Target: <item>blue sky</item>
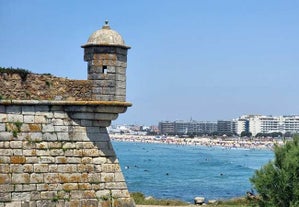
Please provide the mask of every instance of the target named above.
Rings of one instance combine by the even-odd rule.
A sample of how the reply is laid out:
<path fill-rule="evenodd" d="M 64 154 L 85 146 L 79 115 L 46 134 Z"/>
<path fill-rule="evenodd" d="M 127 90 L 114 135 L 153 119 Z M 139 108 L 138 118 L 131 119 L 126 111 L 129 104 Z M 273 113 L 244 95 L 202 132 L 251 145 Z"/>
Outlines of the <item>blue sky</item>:
<path fill-rule="evenodd" d="M 111 28 L 119 32 L 131 48 L 128 55 L 127 82 L 127 101 L 134 104 L 125 114 L 121 114 L 115 123 L 156 124 L 162 120 L 190 120 L 215 121 L 219 119 L 232 119 L 244 114 L 286 115 L 299 114 L 299 94 L 298 90 L 299 64 L 299 1 L 295 0 L 205 0 L 131 0 L 125 1 L 79 0 L 26 0 L 0 0 L 0 67 L 21 67 L 37 73 L 50 73 L 54 75 L 74 79 L 86 79 L 87 75 L 86 64 L 83 60 L 83 50 L 80 46 L 86 42 L 90 34 L 101 27 L 105 19 L 109 19 Z"/>

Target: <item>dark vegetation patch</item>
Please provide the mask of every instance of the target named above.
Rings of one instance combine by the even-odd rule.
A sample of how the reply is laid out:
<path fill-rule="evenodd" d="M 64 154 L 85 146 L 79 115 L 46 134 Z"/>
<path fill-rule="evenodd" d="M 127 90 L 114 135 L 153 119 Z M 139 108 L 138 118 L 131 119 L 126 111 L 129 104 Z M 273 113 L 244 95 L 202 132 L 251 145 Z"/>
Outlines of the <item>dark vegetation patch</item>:
<path fill-rule="evenodd" d="M 0 74 L 19 74 L 20 78 L 21 76 L 22 81 L 26 81 L 27 77 L 27 75 L 32 73 L 32 72 L 26 69 L 19 68 L 15 68 L 9 67 L 11 68 L 0 67 Z"/>

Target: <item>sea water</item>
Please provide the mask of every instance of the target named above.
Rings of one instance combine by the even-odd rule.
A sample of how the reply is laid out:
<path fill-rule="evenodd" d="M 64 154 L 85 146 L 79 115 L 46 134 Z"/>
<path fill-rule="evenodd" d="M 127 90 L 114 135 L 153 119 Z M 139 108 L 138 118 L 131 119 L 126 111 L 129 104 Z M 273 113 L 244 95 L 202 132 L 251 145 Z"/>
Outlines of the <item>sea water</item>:
<path fill-rule="evenodd" d="M 227 199 L 236 197 L 245 196 L 247 191 L 252 191 L 252 186 L 248 178 L 253 176 L 254 172 L 273 158 L 275 154 L 270 150 L 234 149 L 215 147 L 180 145 L 173 145 L 148 143 L 120 142 L 112 141 L 113 145 L 118 158 L 130 192 L 141 192 L 147 196 L 152 196 L 156 198 L 165 198 L 178 199 L 190 202 L 197 196 L 202 196 L 208 199 Z"/>

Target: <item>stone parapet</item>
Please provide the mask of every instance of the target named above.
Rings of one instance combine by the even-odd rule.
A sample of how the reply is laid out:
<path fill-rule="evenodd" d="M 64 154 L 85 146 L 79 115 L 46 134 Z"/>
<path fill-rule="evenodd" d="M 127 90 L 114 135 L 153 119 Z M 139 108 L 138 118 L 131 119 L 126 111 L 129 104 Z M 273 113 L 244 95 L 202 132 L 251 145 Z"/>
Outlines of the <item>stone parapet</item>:
<path fill-rule="evenodd" d="M 71 80 L 66 78 L 56 77 L 52 75 L 35 74 L 31 73 L 27 74 L 25 77 L 20 74 L 16 73 L 11 74 L 2 72 L 4 73 L 0 73 L 0 80 L 1 84 L 0 91 L 0 99 L 13 99 L 24 100 L 28 99 L 33 100 L 54 100 L 77 101 L 92 101 L 92 88 L 93 82 L 86 80 Z"/>
<path fill-rule="evenodd" d="M 92 101 L 65 101 L 45 100 L 0 100 L 0 105 L 44 105 L 55 106 L 53 105 L 62 106 L 88 106 L 105 107 L 109 106 L 112 107 L 116 106 L 123 107 L 128 107 L 132 106 L 132 104 L 128 102 L 114 101 L 96 101 L 98 100 Z M 124 110 L 122 113 L 125 112 Z"/>

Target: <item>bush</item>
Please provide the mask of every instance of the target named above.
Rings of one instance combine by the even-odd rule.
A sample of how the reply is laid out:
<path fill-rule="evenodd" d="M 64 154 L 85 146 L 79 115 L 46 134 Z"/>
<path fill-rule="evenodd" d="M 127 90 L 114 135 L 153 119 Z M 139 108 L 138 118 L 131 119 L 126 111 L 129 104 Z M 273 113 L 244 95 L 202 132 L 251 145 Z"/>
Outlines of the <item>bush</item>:
<path fill-rule="evenodd" d="M 9 67 L 11 68 L 0 67 L 0 75 L 1 73 L 14 74 L 19 74 L 20 78 L 21 76 L 22 81 L 26 81 L 27 75 L 33 72 L 30 71 L 25 69 L 19 68 L 15 68 Z"/>
<path fill-rule="evenodd" d="M 223 207 L 255 207 L 256 205 L 255 201 L 249 199 L 245 197 L 240 197 L 242 198 L 235 198 L 228 200 L 223 200 L 217 201 L 216 206 Z M 214 204 L 211 206 L 215 206 Z"/>
<path fill-rule="evenodd" d="M 142 204 L 144 202 L 145 198 L 144 194 L 143 194 L 139 192 L 133 192 L 132 194 L 131 192 L 131 196 L 134 200 L 136 204 Z"/>
<path fill-rule="evenodd" d="M 132 197 L 137 205 L 152 205 L 169 206 L 184 206 L 188 205 L 188 203 L 178 200 L 160 199 L 156 199 L 151 197 L 149 198 L 145 198 L 144 194 L 143 194 L 139 192 L 133 192 L 132 194 L 131 192 L 131 197 Z"/>
<path fill-rule="evenodd" d="M 287 142 L 283 147 L 275 146 L 274 151 L 275 159 L 264 166 L 259 170 L 256 171 L 254 175 L 250 180 L 259 194 L 260 197 L 259 202 L 260 206 L 271 206 L 288 207 L 292 207 L 299 206 L 299 136 L 295 135 L 292 141 Z"/>

